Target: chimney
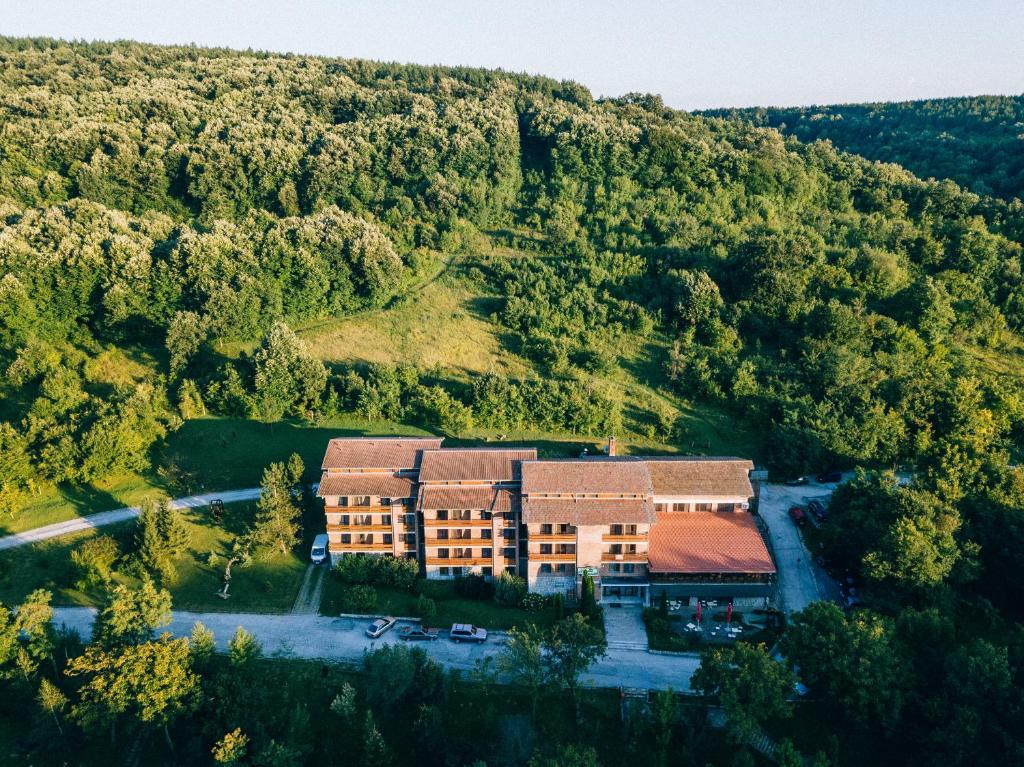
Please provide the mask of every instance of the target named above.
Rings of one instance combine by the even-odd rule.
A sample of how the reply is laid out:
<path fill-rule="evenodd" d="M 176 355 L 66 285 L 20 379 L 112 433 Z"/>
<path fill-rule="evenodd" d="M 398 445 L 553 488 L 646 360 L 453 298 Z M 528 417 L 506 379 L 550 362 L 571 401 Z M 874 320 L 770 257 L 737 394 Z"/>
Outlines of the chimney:
<path fill-rule="evenodd" d="M 610 457 L 616 456 L 616 439 L 614 436 L 610 436 L 608 440 L 607 454 Z"/>

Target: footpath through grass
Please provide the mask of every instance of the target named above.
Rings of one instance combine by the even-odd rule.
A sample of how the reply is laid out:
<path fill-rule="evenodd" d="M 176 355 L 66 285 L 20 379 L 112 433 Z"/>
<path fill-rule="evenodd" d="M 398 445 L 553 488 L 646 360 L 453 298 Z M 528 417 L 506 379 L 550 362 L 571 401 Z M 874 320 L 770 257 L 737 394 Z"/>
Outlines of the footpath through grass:
<path fill-rule="evenodd" d="M 489 629 L 500 630 L 525 626 L 528 622 L 543 627 L 552 626 L 556 619 L 554 608 L 549 606 L 535 612 L 513 607 L 505 607 L 488 600 L 479 600 L 458 596 L 453 581 L 441 581 L 419 579 L 413 592 L 390 587 L 374 586 L 377 596 L 376 605 L 371 614 L 405 617 L 417 617 L 416 603 L 420 594 L 426 595 L 435 601 L 437 609 L 436 616 L 430 621 L 430 625 L 442 628 L 450 627 L 452 623 L 469 623 Z M 351 586 L 344 584 L 337 578 L 328 573 L 324 586 L 320 612 L 324 615 L 335 615 L 351 611 L 344 609 L 345 593 Z"/>
<path fill-rule="evenodd" d="M 291 610 L 306 568 L 301 549 L 284 554 L 274 552 L 243 567 L 234 567 L 229 599 L 223 601 L 216 594 L 221 585 L 226 553 L 233 534 L 243 527 L 254 514 L 255 506 L 250 503 L 227 504 L 222 525 L 214 524 L 205 508 L 185 512 L 192 538 L 188 554 L 176 562 L 178 575 L 173 583 L 165 584 L 171 593 L 175 610 L 276 613 Z M 136 523 L 127 522 L 97 530 L 84 531 L 20 548 L 0 551 L 0 601 L 7 605 L 18 604 L 32 589 L 43 588 L 52 591 L 55 605 L 96 606 L 102 598 L 102 588 L 80 590 L 76 585 L 78 575 L 71 560 L 71 551 L 86 539 L 99 535 L 110 535 L 118 541 L 122 555 L 113 578 L 115 583 L 138 585 L 138 579 L 130 573 L 129 560 Z"/>

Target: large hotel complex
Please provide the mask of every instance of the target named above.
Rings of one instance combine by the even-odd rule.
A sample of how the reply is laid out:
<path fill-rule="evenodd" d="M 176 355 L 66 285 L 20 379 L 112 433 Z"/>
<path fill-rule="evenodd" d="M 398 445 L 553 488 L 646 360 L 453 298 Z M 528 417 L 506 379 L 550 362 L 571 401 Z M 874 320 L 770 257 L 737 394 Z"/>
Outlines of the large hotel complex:
<path fill-rule="evenodd" d="M 749 505 L 757 493 L 750 480 L 751 462 L 735 458 L 617 456 L 611 439 L 607 456 L 542 461 L 534 448 L 443 448 L 441 438 L 388 438 L 337 438 L 328 443 L 318 495 L 324 499 L 331 558 L 383 554 L 417 559 L 426 578 L 451 578 L 471 574 L 495 577 L 505 570 L 525 577 L 531 592 L 577 595 L 584 572 L 593 576 L 598 598 L 648 603 L 664 596 L 672 600 L 715 599 L 751 604 L 763 602 L 771 593 L 776 568 Z"/>

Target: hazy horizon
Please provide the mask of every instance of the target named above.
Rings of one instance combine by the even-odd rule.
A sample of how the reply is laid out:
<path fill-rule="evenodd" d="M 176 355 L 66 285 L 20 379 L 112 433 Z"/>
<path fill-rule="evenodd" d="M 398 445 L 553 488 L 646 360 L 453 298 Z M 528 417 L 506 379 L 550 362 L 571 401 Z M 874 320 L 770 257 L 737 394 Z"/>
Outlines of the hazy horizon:
<path fill-rule="evenodd" d="M 739 3 L 727 9 L 686 2 L 667 7 L 645 1 L 624 10 L 618 3 L 540 2 L 528 0 L 513 7 L 487 7 L 461 0 L 428 5 L 407 0 L 385 4 L 307 0 L 287 5 L 261 0 L 204 3 L 191 0 L 146 8 L 130 0 L 81 0 L 70 5 L 56 0 L 11 0 L 0 29 L 3 34 L 94 41 L 132 40 L 145 43 L 181 44 L 434 65 L 476 67 L 526 73 L 582 83 L 598 97 L 643 92 L 659 94 L 667 105 L 688 110 L 900 101 L 986 95 L 1018 95 L 1024 92 L 1024 76 L 1016 65 L 1024 55 L 1024 6 L 998 0 L 980 0 L 966 8 L 951 0 L 910 0 L 896 7 L 873 0 L 823 6 L 807 0 L 767 3 Z"/>

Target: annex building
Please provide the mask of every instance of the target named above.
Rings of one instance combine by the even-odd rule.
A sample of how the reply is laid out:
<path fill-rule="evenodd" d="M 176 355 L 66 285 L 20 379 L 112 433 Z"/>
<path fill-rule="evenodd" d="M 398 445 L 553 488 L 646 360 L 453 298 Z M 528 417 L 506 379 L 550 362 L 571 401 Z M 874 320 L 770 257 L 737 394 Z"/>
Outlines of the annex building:
<path fill-rule="evenodd" d="M 318 495 L 324 499 L 330 557 L 386 554 L 417 559 L 426 578 L 454 578 L 473 573 L 492 578 L 505 571 L 522 575 L 532 592 L 577 596 L 584 573 L 593 576 L 598 598 L 648 604 L 665 596 L 673 601 L 712 599 L 758 605 L 771 595 L 776 569 L 750 506 L 756 494 L 750 479 L 753 463 L 739 458 L 616 456 L 614 439 L 609 441 L 609 455 L 566 460 L 539 460 L 535 448 L 443 448 L 441 438 L 336 438 L 327 444 Z"/>

